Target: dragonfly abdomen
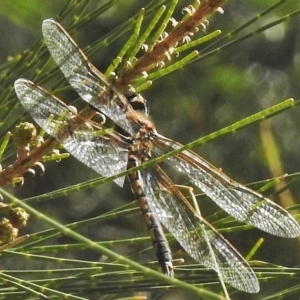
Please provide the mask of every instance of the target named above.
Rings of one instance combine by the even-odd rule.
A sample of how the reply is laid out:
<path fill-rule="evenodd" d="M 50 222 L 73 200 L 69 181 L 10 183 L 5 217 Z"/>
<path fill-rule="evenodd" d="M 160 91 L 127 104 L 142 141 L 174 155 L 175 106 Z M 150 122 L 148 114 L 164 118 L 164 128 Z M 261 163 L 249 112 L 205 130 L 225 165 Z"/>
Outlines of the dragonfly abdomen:
<path fill-rule="evenodd" d="M 147 226 L 148 231 L 152 240 L 153 246 L 155 250 L 157 259 L 165 275 L 172 277 L 174 275 L 173 271 L 172 256 L 170 248 L 168 243 L 163 232 L 163 230 L 158 220 L 156 219 L 149 206 L 147 199 L 143 190 L 143 182 L 141 177 L 139 171 L 130 174 L 129 177 L 130 182 L 132 191 L 136 198 L 138 204 L 141 210 L 142 214 Z M 128 168 L 131 168 L 137 165 L 137 158 L 130 154 L 128 161 Z"/>

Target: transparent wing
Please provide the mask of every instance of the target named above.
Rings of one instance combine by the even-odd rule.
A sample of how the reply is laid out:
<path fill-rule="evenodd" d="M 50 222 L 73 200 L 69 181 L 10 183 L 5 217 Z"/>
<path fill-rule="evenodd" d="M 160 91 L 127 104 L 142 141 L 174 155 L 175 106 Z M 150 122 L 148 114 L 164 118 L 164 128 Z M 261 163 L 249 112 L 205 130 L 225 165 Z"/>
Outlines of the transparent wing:
<path fill-rule="evenodd" d="M 169 181 L 166 175 L 160 170 L 160 176 L 159 181 L 147 170 L 141 170 L 144 186 L 144 191 L 146 195 L 149 206 L 151 210 L 159 220 L 176 239 L 191 257 L 201 264 L 217 271 L 222 277 L 224 281 L 236 288 L 251 293 L 258 292 L 259 288 L 258 280 L 249 265 L 237 251 L 203 219 L 198 219 L 198 225 L 196 219 L 190 218 L 180 200 L 171 192 L 162 186 L 159 182 L 164 182 Z M 171 182 L 166 184 L 170 186 Z"/>
<path fill-rule="evenodd" d="M 70 129 L 75 125 L 76 115 L 63 102 L 51 95 L 44 89 L 25 79 L 18 79 L 15 83 L 15 90 L 23 106 L 31 115 L 40 127 L 44 129 L 47 133 L 55 138 L 64 145 L 65 149 L 73 155 L 77 159 L 103 176 L 110 176 L 126 170 L 127 164 L 128 151 L 116 143 L 107 135 L 98 135 L 94 132 L 90 130 L 84 129 L 84 125 L 78 125 L 79 128 L 74 131 Z M 118 178 L 115 182 L 123 186 L 124 178 Z"/>
<path fill-rule="evenodd" d="M 42 29 L 45 41 L 45 42 L 53 58 L 71 85 L 84 100 L 100 111 L 112 120 L 129 134 L 134 135 L 139 129 L 136 124 L 128 120 L 127 116 L 135 113 L 130 104 L 123 95 L 113 90 L 105 76 L 92 65 L 70 36 L 59 23 L 51 19 L 43 20 Z"/>
<path fill-rule="evenodd" d="M 192 151 L 185 151 L 167 160 L 175 170 L 182 173 L 188 177 L 194 185 L 200 189 L 224 210 L 238 220 L 245 222 L 269 233 L 283 237 L 295 237 L 300 235 L 300 226 L 290 213 L 275 203 L 252 190 L 242 185 L 235 182 Z M 155 141 L 156 146 L 154 152 L 158 155 L 181 147 L 183 145 L 159 135 Z"/>

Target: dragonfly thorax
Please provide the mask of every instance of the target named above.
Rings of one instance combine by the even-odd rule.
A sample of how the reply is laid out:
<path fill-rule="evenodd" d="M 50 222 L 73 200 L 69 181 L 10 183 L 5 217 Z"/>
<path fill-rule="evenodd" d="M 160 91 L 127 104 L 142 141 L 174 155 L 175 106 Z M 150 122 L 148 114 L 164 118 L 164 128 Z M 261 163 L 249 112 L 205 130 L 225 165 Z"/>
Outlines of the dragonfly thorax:
<path fill-rule="evenodd" d="M 142 162 L 146 161 L 150 158 L 152 149 L 153 147 L 153 143 L 152 141 L 155 136 L 156 131 L 152 123 L 148 120 L 143 119 L 139 119 L 140 127 L 141 125 L 140 129 L 133 140 L 132 141 L 132 145 L 130 146 L 130 150 L 134 156 L 135 155 Z"/>

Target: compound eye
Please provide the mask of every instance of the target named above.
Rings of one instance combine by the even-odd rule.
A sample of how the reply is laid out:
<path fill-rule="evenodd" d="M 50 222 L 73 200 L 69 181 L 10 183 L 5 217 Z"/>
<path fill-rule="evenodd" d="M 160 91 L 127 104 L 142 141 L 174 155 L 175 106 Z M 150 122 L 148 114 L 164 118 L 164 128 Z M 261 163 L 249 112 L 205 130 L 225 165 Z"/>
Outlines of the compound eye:
<path fill-rule="evenodd" d="M 147 115 L 149 114 L 149 109 L 148 104 L 145 98 L 144 98 L 139 94 L 138 94 L 130 92 L 124 94 L 125 96 L 132 106 L 134 110 L 138 111 Z"/>

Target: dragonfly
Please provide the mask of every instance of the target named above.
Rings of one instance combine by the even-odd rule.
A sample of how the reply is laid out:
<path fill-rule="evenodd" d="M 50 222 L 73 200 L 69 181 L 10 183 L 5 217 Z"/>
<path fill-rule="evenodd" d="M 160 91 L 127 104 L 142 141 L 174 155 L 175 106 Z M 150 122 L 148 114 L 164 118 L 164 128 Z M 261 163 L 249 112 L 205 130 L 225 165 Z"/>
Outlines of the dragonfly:
<path fill-rule="evenodd" d="M 26 79 L 18 79 L 15 83 L 15 91 L 23 106 L 30 114 L 37 124 L 64 146 L 69 153 L 102 176 L 108 177 L 143 164 L 164 154 L 182 147 L 180 143 L 159 134 L 147 114 L 146 100 L 140 95 L 132 93 L 129 97 L 117 91 L 112 84 L 89 60 L 62 26 L 53 19 L 43 21 L 42 28 L 45 42 L 53 58 L 71 85 L 92 110 L 104 115 L 116 124 L 115 130 L 107 129 L 104 124 L 95 123 L 89 114 L 83 116 L 45 89 Z M 161 224 L 172 234 L 186 252 L 197 262 L 216 271 L 220 278 L 232 286 L 245 292 L 254 293 L 259 291 L 258 279 L 248 263 L 219 232 L 201 216 L 199 211 L 190 203 L 158 163 L 148 168 L 142 168 L 128 175 L 132 190 L 146 222 L 159 264 L 166 275 L 173 276 L 173 263 L 171 251 L 163 231 Z M 197 188 L 210 198 L 225 211 L 239 221 L 247 223 L 271 234 L 287 238 L 300 236 L 300 226 L 290 213 L 266 197 L 236 182 L 191 150 L 186 150 L 165 160 L 176 172 L 183 174 Z M 124 177 L 113 179 L 121 188 L 124 183 Z"/>

